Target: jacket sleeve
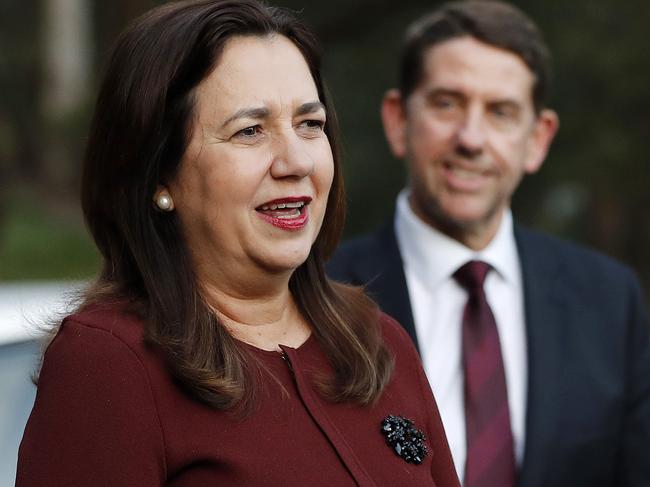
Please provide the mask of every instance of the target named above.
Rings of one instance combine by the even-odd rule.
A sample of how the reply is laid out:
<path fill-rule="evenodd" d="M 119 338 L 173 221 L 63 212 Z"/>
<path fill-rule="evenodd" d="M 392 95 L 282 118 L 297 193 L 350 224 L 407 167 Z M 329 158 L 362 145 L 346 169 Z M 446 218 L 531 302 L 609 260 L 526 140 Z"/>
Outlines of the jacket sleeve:
<path fill-rule="evenodd" d="M 145 368 L 134 352 L 127 344 L 107 331 L 89 327 L 71 320 L 66 320 L 45 354 L 38 385 L 37 397 L 20 446 L 16 482 L 16 487 L 30 487 L 60 485 L 71 487 L 102 486 L 145 487 L 162 485 L 165 477 L 165 461 L 163 437 L 151 388 Z"/>
<path fill-rule="evenodd" d="M 640 487 L 650 485 L 650 347 L 650 322 L 640 287 L 637 280 L 631 276 L 630 307 L 628 334 L 626 414 L 623 427 L 621 462 L 618 469 L 619 477 L 617 484 L 622 487 Z"/>

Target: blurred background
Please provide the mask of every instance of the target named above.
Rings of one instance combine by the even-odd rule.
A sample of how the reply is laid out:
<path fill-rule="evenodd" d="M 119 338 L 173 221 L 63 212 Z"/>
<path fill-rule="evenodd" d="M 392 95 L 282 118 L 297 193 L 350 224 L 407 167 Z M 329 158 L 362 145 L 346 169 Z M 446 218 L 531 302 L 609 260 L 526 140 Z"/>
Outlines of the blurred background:
<path fill-rule="evenodd" d="M 647 57 L 647 21 L 650 17 L 650 3 L 642 0 L 584 0 L 560 1 L 522 0 L 515 2 L 538 21 L 554 54 L 555 82 L 550 101 L 561 117 L 561 129 L 542 172 L 527 181 L 518 193 L 514 206 L 517 217 L 527 224 L 593 246 L 634 266 L 641 275 L 647 289 L 650 284 L 650 115 L 650 63 Z M 159 2 L 152 0 L 0 0 L 0 281 L 83 278 L 93 275 L 97 267 L 97 255 L 84 230 L 78 204 L 79 166 L 95 92 L 111 42 L 130 19 Z M 408 22 L 435 6 L 437 2 L 416 0 L 330 0 L 326 3 L 307 0 L 280 0 L 275 3 L 297 10 L 318 31 L 325 47 L 325 73 L 341 119 L 350 208 L 347 236 L 372 229 L 391 212 L 396 193 L 404 182 L 403 164 L 392 159 L 385 144 L 378 115 L 381 95 L 396 82 L 396 60 L 402 33 Z"/>
<path fill-rule="evenodd" d="M 112 41 L 129 20 L 162 1 L 149 0 L 0 0 L 0 320 L 0 387 L 5 397 L 0 403 L 0 460 L 0 485 L 11 485 L 16 449 L 34 391 L 27 378 L 38 351 L 26 315 L 38 305 L 63 301 L 64 290 L 95 275 L 99 258 L 83 226 L 78 201 L 80 162 L 97 85 Z M 525 181 L 514 201 L 514 214 L 523 223 L 596 248 L 635 267 L 650 298 L 650 109 L 647 22 L 650 17 L 650 2 L 643 0 L 521 0 L 513 2 L 531 15 L 540 26 L 554 55 L 554 82 L 550 105 L 560 113 L 561 129 L 541 173 Z M 273 3 L 294 9 L 317 30 L 325 47 L 325 73 L 341 123 L 349 207 L 346 237 L 373 229 L 391 214 L 396 194 L 406 181 L 402 164 L 392 159 L 384 141 L 379 118 L 379 105 L 383 92 L 396 84 L 397 59 L 402 33 L 409 22 L 438 5 L 436 1 L 397 0 L 281 0 Z M 1 307 L 13 306 L 13 311 L 4 313 Z M 18 409 L 19 417 L 7 416 Z"/>

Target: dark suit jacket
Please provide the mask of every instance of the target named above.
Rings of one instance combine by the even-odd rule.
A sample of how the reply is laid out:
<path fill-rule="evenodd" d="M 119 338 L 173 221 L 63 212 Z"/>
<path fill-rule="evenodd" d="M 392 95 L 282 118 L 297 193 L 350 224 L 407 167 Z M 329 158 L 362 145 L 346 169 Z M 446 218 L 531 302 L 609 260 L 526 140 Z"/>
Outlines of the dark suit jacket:
<path fill-rule="evenodd" d="M 647 312 L 638 282 L 629 269 L 603 255 L 515 226 L 515 234 L 523 272 L 528 354 L 528 391 L 524 463 L 518 475 L 517 487 L 650 487 L 650 337 Z M 366 285 L 367 292 L 378 301 L 383 310 L 400 321 L 417 345 L 417 341 L 402 262 L 391 222 L 376 234 L 359 238 L 342 245 L 327 266 L 330 277 L 349 283 Z"/>

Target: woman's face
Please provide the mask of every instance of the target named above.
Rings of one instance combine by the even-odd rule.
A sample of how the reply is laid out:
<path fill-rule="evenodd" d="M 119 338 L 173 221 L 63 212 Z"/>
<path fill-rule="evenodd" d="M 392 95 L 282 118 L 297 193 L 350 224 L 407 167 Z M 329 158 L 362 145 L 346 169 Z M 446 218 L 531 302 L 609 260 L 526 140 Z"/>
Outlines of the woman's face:
<path fill-rule="evenodd" d="M 261 270 L 272 273 L 291 271 L 305 261 L 320 230 L 333 177 L 333 158 L 329 142 L 323 130 L 326 119 L 325 110 L 319 99 L 316 86 L 303 56 L 293 43 L 283 36 L 266 37 L 235 37 L 229 40 L 214 71 L 196 89 L 192 136 L 176 177 L 168 186 L 200 279 L 218 280 Z"/>

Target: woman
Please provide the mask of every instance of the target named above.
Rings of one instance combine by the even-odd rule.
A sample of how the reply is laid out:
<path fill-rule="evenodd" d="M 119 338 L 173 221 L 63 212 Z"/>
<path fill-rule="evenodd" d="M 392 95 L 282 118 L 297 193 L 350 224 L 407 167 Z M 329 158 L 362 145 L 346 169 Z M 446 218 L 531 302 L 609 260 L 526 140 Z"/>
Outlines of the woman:
<path fill-rule="evenodd" d="M 307 29 L 283 11 L 249 0 L 183 2 L 159 7 L 134 23 L 118 41 L 100 92 L 85 160 L 82 201 L 86 221 L 105 261 L 101 275 L 78 311 L 64 320 L 43 359 L 38 395 L 19 453 L 17 486 L 55 485 L 84 486 L 326 485 L 331 486 L 458 485 L 439 415 L 416 354 L 405 333 L 358 290 L 330 282 L 323 273 L 323 259 L 332 251 L 342 229 L 344 200 L 333 110 L 323 89 L 315 40 Z"/>

